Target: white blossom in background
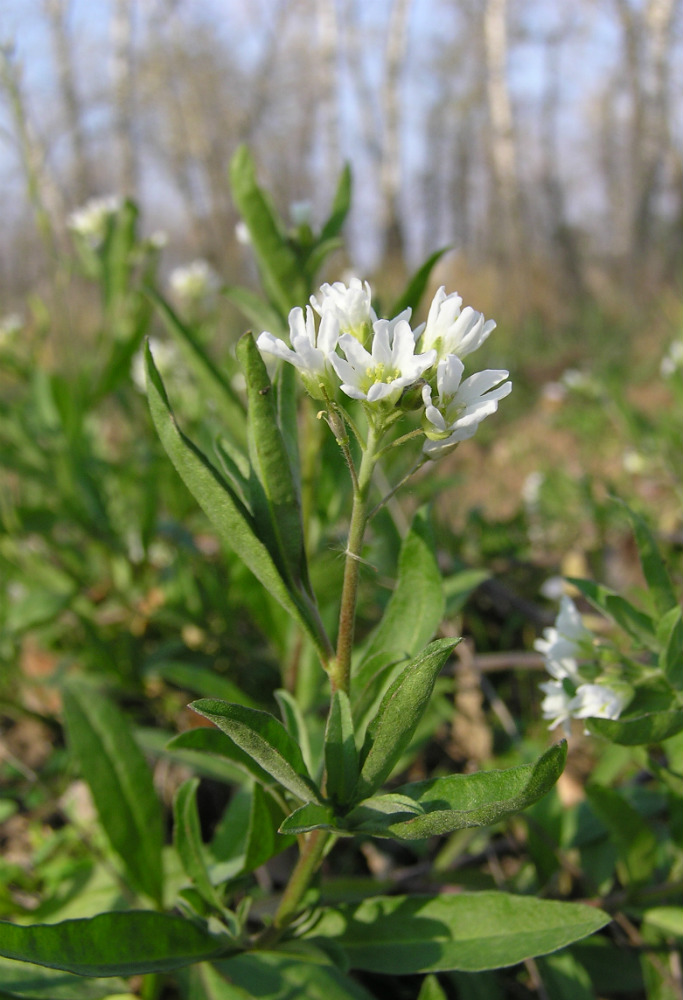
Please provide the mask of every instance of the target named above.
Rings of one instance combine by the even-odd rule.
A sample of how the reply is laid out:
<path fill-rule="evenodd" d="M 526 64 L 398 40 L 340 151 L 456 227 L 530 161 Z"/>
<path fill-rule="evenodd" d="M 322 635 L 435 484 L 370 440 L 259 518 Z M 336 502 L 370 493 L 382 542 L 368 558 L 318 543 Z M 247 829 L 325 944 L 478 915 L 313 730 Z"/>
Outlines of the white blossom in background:
<path fill-rule="evenodd" d="M 170 273 L 168 281 L 170 289 L 177 299 L 187 305 L 209 304 L 212 299 L 221 286 L 221 280 L 209 263 L 203 259 L 196 259 L 188 264 L 176 268 Z"/>
<path fill-rule="evenodd" d="M 157 338 L 151 337 L 148 342 L 156 366 L 163 379 L 170 375 L 178 365 L 179 359 L 177 350 L 174 344 L 167 341 L 162 341 Z M 146 369 L 144 353 L 141 349 L 133 357 L 131 365 L 131 377 L 136 387 L 144 394 L 146 393 Z"/>
<path fill-rule="evenodd" d="M 24 323 L 21 316 L 17 313 L 10 313 L 0 319 L 0 348 L 7 346 L 13 342 L 24 327 Z"/>
<path fill-rule="evenodd" d="M 575 719 L 595 718 L 618 719 L 629 698 L 626 694 L 615 690 L 605 684 L 597 683 L 586 683 L 579 685 L 570 704 L 571 714 Z"/>
<path fill-rule="evenodd" d="M 381 319 L 373 322 L 373 337 L 370 353 L 365 349 L 356 337 L 349 333 L 343 333 L 339 339 L 339 345 L 346 356 L 346 360 L 334 354 L 330 361 L 342 382 L 341 389 L 350 397 L 372 403 L 396 403 L 404 389 L 418 381 L 425 371 L 433 366 L 437 354 L 433 350 L 415 355 L 415 335 L 406 319 L 392 321 Z"/>
<path fill-rule="evenodd" d="M 81 236 L 95 249 L 104 241 L 109 220 L 119 212 L 123 204 L 122 198 L 117 194 L 91 199 L 70 214 L 67 220 L 67 224 L 70 229 Z"/>
<path fill-rule="evenodd" d="M 248 246 L 251 245 L 251 236 L 248 228 L 246 224 L 243 220 L 239 220 L 235 226 L 235 237 L 238 243 L 244 246 Z"/>
<path fill-rule="evenodd" d="M 307 225 L 310 226 L 312 221 L 312 204 L 310 200 L 299 200 L 291 203 L 289 207 L 290 218 L 294 226 L 298 227 Z"/>
<path fill-rule="evenodd" d="M 334 395 L 333 377 L 331 362 L 339 337 L 339 325 L 336 317 L 332 312 L 328 312 L 322 317 L 317 333 L 313 310 L 308 305 L 305 312 L 299 307 L 292 309 L 289 315 L 289 325 L 291 349 L 284 341 L 265 331 L 260 334 L 257 340 L 257 346 L 261 352 L 272 355 L 294 365 L 299 370 L 308 392 L 315 398 L 322 399 L 324 395 L 321 385 L 329 395 Z"/>
<path fill-rule="evenodd" d="M 508 395 L 512 388 L 512 384 L 504 381 L 509 373 L 505 370 L 487 370 L 476 373 L 462 381 L 464 366 L 458 355 L 451 354 L 437 364 L 437 384 L 438 398 L 435 404 L 432 399 L 432 387 L 426 384 L 422 390 L 425 411 L 423 425 L 427 439 L 422 450 L 430 458 L 438 458 L 454 448 L 459 443 L 473 436 L 482 420 L 497 411 L 498 401 Z"/>
<path fill-rule="evenodd" d="M 447 355 L 455 354 L 462 358 L 469 354 L 482 345 L 496 326 L 495 320 L 486 320 L 482 314 L 468 306 L 461 312 L 462 298 L 456 293 L 446 294 L 445 287 L 441 286 L 436 293 L 431 304 L 422 338 L 422 350 L 436 349 L 438 360 L 444 359 Z"/>
<path fill-rule="evenodd" d="M 546 658 L 546 668 L 553 678 L 561 681 L 564 677 L 578 678 L 578 660 L 586 656 L 592 642 L 592 634 L 583 624 L 580 613 L 569 596 L 563 595 L 561 599 L 560 610 L 553 627 L 544 629 L 542 638 L 537 638 L 533 647 Z"/>
<path fill-rule="evenodd" d="M 573 695 L 567 692 L 562 682 L 557 680 L 552 680 L 540 684 L 540 689 L 544 692 L 545 696 L 541 704 L 543 718 L 550 721 L 549 729 L 552 730 L 561 724 L 566 736 L 570 735 L 571 706 Z"/>
<path fill-rule="evenodd" d="M 683 371 L 683 340 L 679 340 L 672 341 L 666 354 L 662 359 L 660 366 L 660 372 L 662 377 L 669 378 L 674 375 L 677 371 Z"/>
<path fill-rule="evenodd" d="M 361 282 L 357 277 L 350 277 L 348 285 L 341 282 L 325 283 L 320 287 L 318 296 L 312 295 L 309 302 L 321 318 L 328 313 L 334 315 L 339 325 L 340 332 L 350 334 L 357 338 L 361 343 L 365 342 L 371 332 L 373 323 L 377 321 L 377 316 L 371 304 L 371 290 L 368 282 Z"/>

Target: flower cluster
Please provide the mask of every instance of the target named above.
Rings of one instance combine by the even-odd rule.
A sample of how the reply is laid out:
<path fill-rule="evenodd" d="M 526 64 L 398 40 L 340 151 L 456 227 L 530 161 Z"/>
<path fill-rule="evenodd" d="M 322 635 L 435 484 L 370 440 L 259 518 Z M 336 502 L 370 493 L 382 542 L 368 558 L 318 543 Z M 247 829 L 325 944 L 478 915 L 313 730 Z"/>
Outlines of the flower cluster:
<path fill-rule="evenodd" d="M 100 246 L 104 241 L 110 219 L 119 212 L 123 204 L 122 200 L 117 194 L 91 199 L 70 214 L 67 221 L 68 226 L 72 231 L 80 236 L 94 249 Z"/>
<path fill-rule="evenodd" d="M 307 390 L 315 399 L 335 401 L 339 392 L 362 402 L 371 418 L 396 407 L 411 409 L 423 405 L 422 428 L 425 435 L 423 450 L 428 458 L 437 459 L 474 434 L 483 419 L 497 410 L 498 402 L 512 390 L 506 370 L 481 371 L 463 379 L 464 365 L 462 359 L 484 342 L 496 325 L 468 306 L 462 310 L 462 299 L 456 294 L 447 295 L 443 286 L 436 292 L 425 323 L 413 328 L 410 308 L 390 319 L 378 317 L 372 306 L 370 285 L 354 277 L 347 283 L 323 284 L 306 309 L 294 308 L 289 315 L 290 346 L 269 332 L 262 332 L 257 341 L 260 351 L 291 363 L 298 369 Z"/>
<path fill-rule="evenodd" d="M 169 275 L 169 286 L 173 294 L 181 303 L 189 305 L 209 305 L 221 286 L 221 281 L 218 275 L 207 261 L 203 259 L 197 259 L 186 265 L 177 267 Z"/>
<path fill-rule="evenodd" d="M 542 637 L 534 642 L 535 649 L 545 657 L 547 671 L 553 679 L 539 685 L 545 695 L 541 708 L 545 719 L 551 720 L 550 730 L 562 725 L 566 735 L 570 734 L 570 719 L 600 718 L 617 719 L 628 701 L 627 695 L 598 679 L 597 683 L 582 676 L 582 661 L 591 659 L 594 654 L 594 636 L 584 625 L 579 612 L 570 597 L 564 595 L 561 600 L 560 609 L 554 627 L 545 629 Z"/>

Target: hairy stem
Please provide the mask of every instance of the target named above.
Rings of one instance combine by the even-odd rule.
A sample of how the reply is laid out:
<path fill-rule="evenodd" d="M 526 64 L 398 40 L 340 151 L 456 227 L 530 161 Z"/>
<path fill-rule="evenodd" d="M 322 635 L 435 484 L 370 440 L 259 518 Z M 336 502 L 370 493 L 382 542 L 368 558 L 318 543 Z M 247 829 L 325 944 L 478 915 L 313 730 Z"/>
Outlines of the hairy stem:
<path fill-rule="evenodd" d="M 333 690 L 341 690 L 348 693 L 352 650 L 353 646 L 358 584 L 363 542 L 368 518 L 369 496 L 372 473 L 376 460 L 376 451 L 379 438 L 375 429 L 371 424 L 367 441 L 355 484 L 353 503 L 346 555 L 339 621 L 336 660 L 330 664 L 330 677 Z"/>

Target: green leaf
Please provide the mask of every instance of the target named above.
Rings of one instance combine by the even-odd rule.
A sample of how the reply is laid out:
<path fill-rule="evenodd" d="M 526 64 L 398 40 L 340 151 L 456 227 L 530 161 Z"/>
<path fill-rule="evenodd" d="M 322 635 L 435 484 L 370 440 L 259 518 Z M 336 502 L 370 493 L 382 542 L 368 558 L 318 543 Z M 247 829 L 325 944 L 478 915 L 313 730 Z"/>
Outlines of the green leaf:
<path fill-rule="evenodd" d="M 220 911 L 222 906 L 221 901 L 210 880 L 208 873 L 196 799 L 199 782 L 198 778 L 190 778 L 177 789 L 174 801 L 174 843 L 186 875 L 190 878 L 198 892 L 209 905 Z"/>
<path fill-rule="evenodd" d="M 420 655 L 410 662 L 385 693 L 375 717 L 368 727 L 361 757 L 361 771 L 354 795 L 356 800 L 365 798 L 373 793 L 389 775 L 413 736 L 431 695 L 437 677 L 452 650 L 460 640 L 448 638 L 437 640 L 430 644 Z"/>
<path fill-rule="evenodd" d="M 555 1000 L 596 1000 L 596 994 L 587 971 L 583 965 L 568 950 L 561 953 L 539 958 L 538 967 L 547 995 Z"/>
<path fill-rule="evenodd" d="M 399 660 L 416 655 L 431 639 L 440 625 L 444 608 L 444 600 L 441 576 L 435 554 L 434 536 L 427 509 L 422 507 L 415 515 L 409 531 L 402 544 L 398 564 L 397 582 L 380 623 L 372 633 L 366 646 L 354 682 L 358 686 L 364 686 L 369 679 L 363 666 L 380 651 L 387 654 L 386 663 L 391 659 Z"/>
<path fill-rule="evenodd" d="M 441 987 L 436 976 L 432 974 L 426 977 L 423 981 L 417 1000 L 449 1000 Z"/>
<path fill-rule="evenodd" d="M 662 647 L 658 664 L 672 686 L 679 690 L 683 688 L 683 613 L 680 607 L 674 607 L 661 618 L 657 630 L 657 638 Z"/>
<path fill-rule="evenodd" d="M 180 347 L 182 352 L 209 396 L 219 408 L 224 416 L 229 427 L 232 438 L 243 444 L 245 440 L 245 415 L 243 406 L 229 381 L 206 352 L 190 327 L 183 322 L 167 301 L 162 298 L 155 289 L 148 287 L 146 293 L 157 308 L 166 328 Z"/>
<path fill-rule="evenodd" d="M 399 298 L 395 301 L 388 315 L 395 316 L 406 308 L 411 308 L 414 312 L 419 305 L 428 283 L 432 271 L 435 265 L 450 248 L 446 247 L 434 252 L 416 272 L 410 279 L 406 288 Z"/>
<path fill-rule="evenodd" d="M 285 815 L 273 798 L 262 790 L 261 786 L 257 784 L 253 789 L 246 845 L 244 872 L 252 871 L 264 864 L 277 854 L 295 842 L 295 838 L 281 835 L 278 830 Z"/>
<path fill-rule="evenodd" d="M 604 737 L 617 744 L 631 746 L 659 743 L 683 730 L 683 711 L 676 710 L 648 713 L 638 716 L 616 720 L 593 718 L 586 719 L 585 723 L 590 732 Z"/>
<path fill-rule="evenodd" d="M 103 1000 L 115 993 L 124 993 L 128 990 L 125 981 L 117 979 L 85 979 L 67 972 L 49 969 L 22 961 L 0 958 L 0 996 L 18 998 L 22 1000 Z"/>
<path fill-rule="evenodd" d="M 249 442 L 251 459 L 260 487 L 252 492 L 252 510 L 257 523 L 259 536 L 265 541 L 283 576 L 292 580 L 296 587 L 309 581 L 303 539 L 303 528 L 299 496 L 285 443 L 278 425 L 274 391 L 264 362 L 251 333 L 247 333 L 237 343 L 237 357 L 245 376 L 247 385 Z"/>
<path fill-rule="evenodd" d="M 652 596 L 656 612 L 661 616 L 679 604 L 667 569 L 658 549 L 654 538 L 644 519 L 637 514 L 622 502 L 633 528 L 643 571 L 650 592 Z"/>
<path fill-rule="evenodd" d="M 598 585 L 591 581 L 574 578 L 567 578 L 568 582 L 575 586 L 598 610 L 602 611 L 634 639 L 648 648 L 654 647 L 655 631 L 654 623 L 651 617 L 633 606 L 630 602 L 605 586 Z"/>
<path fill-rule="evenodd" d="M 331 964 L 317 951 L 309 956 L 303 950 L 287 951 L 284 947 L 278 952 L 259 951 L 247 953 L 215 963 L 215 967 L 223 974 L 229 982 L 245 990 L 252 1000 L 338 1000 L 374 1000 L 364 988 Z M 233 1000 L 229 993 L 224 1000 Z"/>
<path fill-rule="evenodd" d="M 281 313 L 272 307 L 255 293 L 245 288 L 237 286 L 231 286 L 222 288 L 222 293 L 238 308 L 242 311 L 253 327 L 259 331 L 267 331 L 282 338 L 287 333 L 287 325 L 283 320 Z"/>
<path fill-rule="evenodd" d="M 323 226 L 320 233 L 320 241 L 326 241 L 337 237 L 341 232 L 351 204 L 352 186 L 352 174 L 350 165 L 346 163 L 342 171 L 337 186 L 330 214 Z"/>
<path fill-rule="evenodd" d="M 0 921 L 0 955 L 18 960 L 86 976 L 125 976 L 172 970 L 225 953 L 231 946 L 229 940 L 217 938 L 196 925 L 181 918 L 151 911 L 127 911 L 102 914 L 88 919 L 67 920 L 61 923 L 22 926 Z"/>
<path fill-rule="evenodd" d="M 225 758 L 243 772 L 267 787 L 276 785 L 277 781 L 243 750 L 222 732 L 212 728 L 201 727 L 188 730 L 176 736 L 167 743 L 167 749 L 172 752 L 179 751 L 188 751 L 192 753 L 207 754 Z M 226 775 L 226 780 L 234 781 L 234 775 Z"/>
<path fill-rule="evenodd" d="M 643 914 L 643 922 L 660 932 L 664 937 L 677 939 L 683 941 L 683 906 L 662 906 L 649 909 Z"/>
<path fill-rule="evenodd" d="M 609 916 L 596 908 L 582 904 L 551 901 L 492 891 L 479 893 L 462 893 L 432 897 L 382 896 L 322 911 L 318 922 L 305 933 L 306 938 L 332 939 L 344 948 L 352 968 L 397 975 L 453 970 L 474 972 L 514 965 L 529 958 L 555 951 L 598 930 L 609 922 Z"/>
<path fill-rule="evenodd" d="M 562 773 L 566 760 L 566 741 L 548 749 L 535 763 L 504 770 L 484 771 L 468 775 L 460 774 L 400 786 L 388 795 L 377 795 L 356 806 L 346 817 L 345 827 L 353 832 L 406 840 L 412 840 L 449 833 L 464 828 L 490 825 L 527 807 L 547 793 Z"/>
<path fill-rule="evenodd" d="M 658 846 L 657 839 L 649 824 L 622 796 L 617 790 L 605 786 L 589 785 L 586 789 L 587 797 L 594 812 L 609 832 L 612 844 L 616 847 L 618 855 L 623 867 L 621 873 L 622 882 L 644 883 L 651 875 L 657 863 L 658 857 Z"/>
<path fill-rule="evenodd" d="M 277 689 L 275 693 L 275 698 L 278 703 L 284 726 L 300 748 L 304 762 L 309 773 L 313 773 L 312 757 L 308 731 L 302 711 L 295 697 L 285 689 Z"/>
<path fill-rule="evenodd" d="M 333 830 L 337 830 L 342 833 L 347 833 L 347 831 L 341 830 L 337 826 L 333 809 L 329 806 L 314 802 L 308 802 L 287 817 L 280 826 L 280 833 L 298 834 L 319 828 Z"/>
<path fill-rule="evenodd" d="M 231 740 L 254 760 L 280 784 L 303 801 L 320 800 L 320 793 L 309 775 L 300 749 L 281 723 L 268 713 L 212 699 L 206 699 L 194 702 L 189 706 L 197 713 L 209 719 L 225 733 Z"/>
<path fill-rule="evenodd" d="M 229 174 L 233 200 L 249 231 L 251 242 L 266 293 L 275 306 L 285 315 L 295 306 L 304 306 L 307 299 L 307 288 L 296 254 L 285 238 L 268 201 L 257 182 L 254 162 L 248 149 L 241 145 L 232 157 Z"/>
<path fill-rule="evenodd" d="M 327 795 L 337 804 L 344 804 L 350 801 L 359 776 L 358 756 L 355 739 L 354 726 L 349 698 L 345 692 L 337 690 L 332 697 L 325 735 L 325 757 L 327 781 L 326 788 Z"/>
<path fill-rule="evenodd" d="M 178 660 L 157 660 L 149 663 L 144 669 L 144 677 L 159 677 L 182 689 L 202 696 L 219 698 L 244 704 L 250 707 L 256 707 L 256 703 L 233 681 L 210 668 L 202 666 L 194 662 L 185 662 Z"/>
<path fill-rule="evenodd" d="M 134 886 L 156 902 L 161 903 L 163 890 L 162 871 L 163 822 L 160 804 L 155 791 L 151 773 L 133 737 L 127 720 L 113 703 L 90 684 L 72 677 L 64 687 L 63 701 L 68 740 L 78 762 L 81 772 L 89 787 L 101 821 L 112 847 L 120 857 Z"/>
<path fill-rule="evenodd" d="M 306 609 L 301 607 L 297 599 L 285 583 L 263 541 L 258 537 L 253 519 L 244 505 L 206 457 L 179 429 L 173 416 L 163 384 L 147 346 L 148 397 L 152 416 L 158 433 L 164 447 L 179 474 L 214 526 L 225 543 L 232 548 L 266 589 L 305 630 L 319 650 L 321 645 L 317 624 Z"/>

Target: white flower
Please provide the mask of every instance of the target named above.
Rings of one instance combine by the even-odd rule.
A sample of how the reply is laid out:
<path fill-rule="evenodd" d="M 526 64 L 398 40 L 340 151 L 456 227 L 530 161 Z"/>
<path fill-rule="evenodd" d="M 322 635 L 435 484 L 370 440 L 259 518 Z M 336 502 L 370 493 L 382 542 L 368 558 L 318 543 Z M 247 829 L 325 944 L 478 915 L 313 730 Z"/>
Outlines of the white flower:
<path fill-rule="evenodd" d="M 569 596 L 564 595 L 561 600 L 560 609 L 554 627 L 544 629 L 543 636 L 534 642 L 534 648 L 546 658 L 546 668 L 551 675 L 558 680 L 568 677 L 574 679 L 578 677 L 577 659 L 585 655 L 585 647 L 592 642 L 592 635 L 582 622 L 580 613 Z"/>
<path fill-rule="evenodd" d="M 666 378 L 670 377 L 680 370 L 683 371 L 683 340 L 676 340 L 671 343 L 667 353 L 662 359 L 660 367 L 660 372 L 662 377 Z"/>
<path fill-rule="evenodd" d="M 337 319 L 341 333 L 350 333 L 360 341 L 364 342 L 370 333 L 372 325 L 377 320 L 377 316 L 371 304 L 371 291 L 368 281 L 362 283 L 357 277 L 351 277 L 348 286 L 342 282 L 321 285 L 319 297 L 311 296 L 310 303 L 318 314 L 322 317 L 329 312 Z"/>
<path fill-rule="evenodd" d="M 422 391 L 425 408 L 425 417 L 423 424 L 428 440 L 424 444 L 423 451 L 431 458 L 438 458 L 454 448 L 458 443 L 473 436 L 482 420 L 497 410 L 499 400 L 508 395 L 512 388 L 510 381 L 499 385 L 510 374 L 505 370 L 487 370 L 474 374 L 461 382 L 464 367 L 463 363 L 457 355 L 452 354 L 439 362 L 437 369 L 437 388 L 439 396 L 436 406 L 432 401 L 432 386 L 425 385 Z"/>
<path fill-rule="evenodd" d="M 344 333 L 339 339 L 339 345 L 347 356 L 345 360 L 336 355 L 331 358 L 332 365 L 342 382 L 341 389 L 350 397 L 373 403 L 381 401 L 395 403 L 405 388 L 413 384 L 434 364 L 436 354 L 434 350 L 415 355 L 415 335 L 406 319 L 396 318 L 392 320 L 379 319 L 373 323 L 373 336 L 370 354 L 351 333 Z"/>
<path fill-rule="evenodd" d="M 105 238 L 107 225 L 111 217 L 117 214 L 123 203 L 121 198 L 115 194 L 103 197 L 91 199 L 70 214 L 67 220 L 68 227 L 81 236 L 94 248 L 98 247 Z"/>
<path fill-rule="evenodd" d="M 174 269 L 169 276 L 169 286 L 177 298 L 188 303 L 208 302 L 221 286 L 221 280 L 209 263 L 203 259 L 196 259 L 188 264 Z"/>
<path fill-rule="evenodd" d="M 299 227 L 306 225 L 310 226 L 312 219 L 312 204 L 310 200 L 299 200 L 291 203 L 289 207 L 290 218 L 294 226 Z"/>
<path fill-rule="evenodd" d="M 462 299 L 456 292 L 446 295 L 445 287 L 441 286 L 436 293 L 431 304 L 422 340 L 422 350 L 436 349 L 438 358 L 442 359 L 451 354 L 455 354 L 462 358 L 477 349 L 485 341 L 497 324 L 492 320 L 486 321 L 482 314 L 468 306 L 461 313 Z"/>
<path fill-rule="evenodd" d="M 21 316 L 17 313 L 10 313 L 0 319 L 0 347 L 8 345 L 15 340 L 18 334 L 22 331 L 24 324 Z"/>
<path fill-rule="evenodd" d="M 330 366 L 339 336 L 339 327 L 337 319 L 331 312 L 326 312 L 321 320 L 319 329 L 316 334 L 314 311 L 307 305 L 305 316 L 303 310 L 297 306 L 288 313 L 291 348 L 282 340 L 265 331 L 261 333 L 257 340 L 257 346 L 262 353 L 270 354 L 294 365 L 299 371 L 310 394 L 319 399 L 325 398 L 319 386 L 324 385 L 330 395 L 334 392 L 330 382 L 332 373 Z"/>
<path fill-rule="evenodd" d="M 251 245 L 251 236 L 248 228 L 246 224 L 243 220 L 239 220 L 235 226 L 235 237 L 238 243 L 244 246 L 248 246 Z"/>
<path fill-rule="evenodd" d="M 570 703 L 570 710 L 573 717 L 578 719 L 595 718 L 618 719 L 628 699 L 628 695 L 617 691 L 604 684 L 594 683 L 580 684 Z"/>
<path fill-rule="evenodd" d="M 573 696 L 566 691 L 561 681 L 555 680 L 539 684 L 541 689 L 546 694 L 541 704 L 541 708 L 544 719 L 552 721 L 548 728 L 552 730 L 561 724 L 566 736 L 570 736 L 571 707 Z"/>

